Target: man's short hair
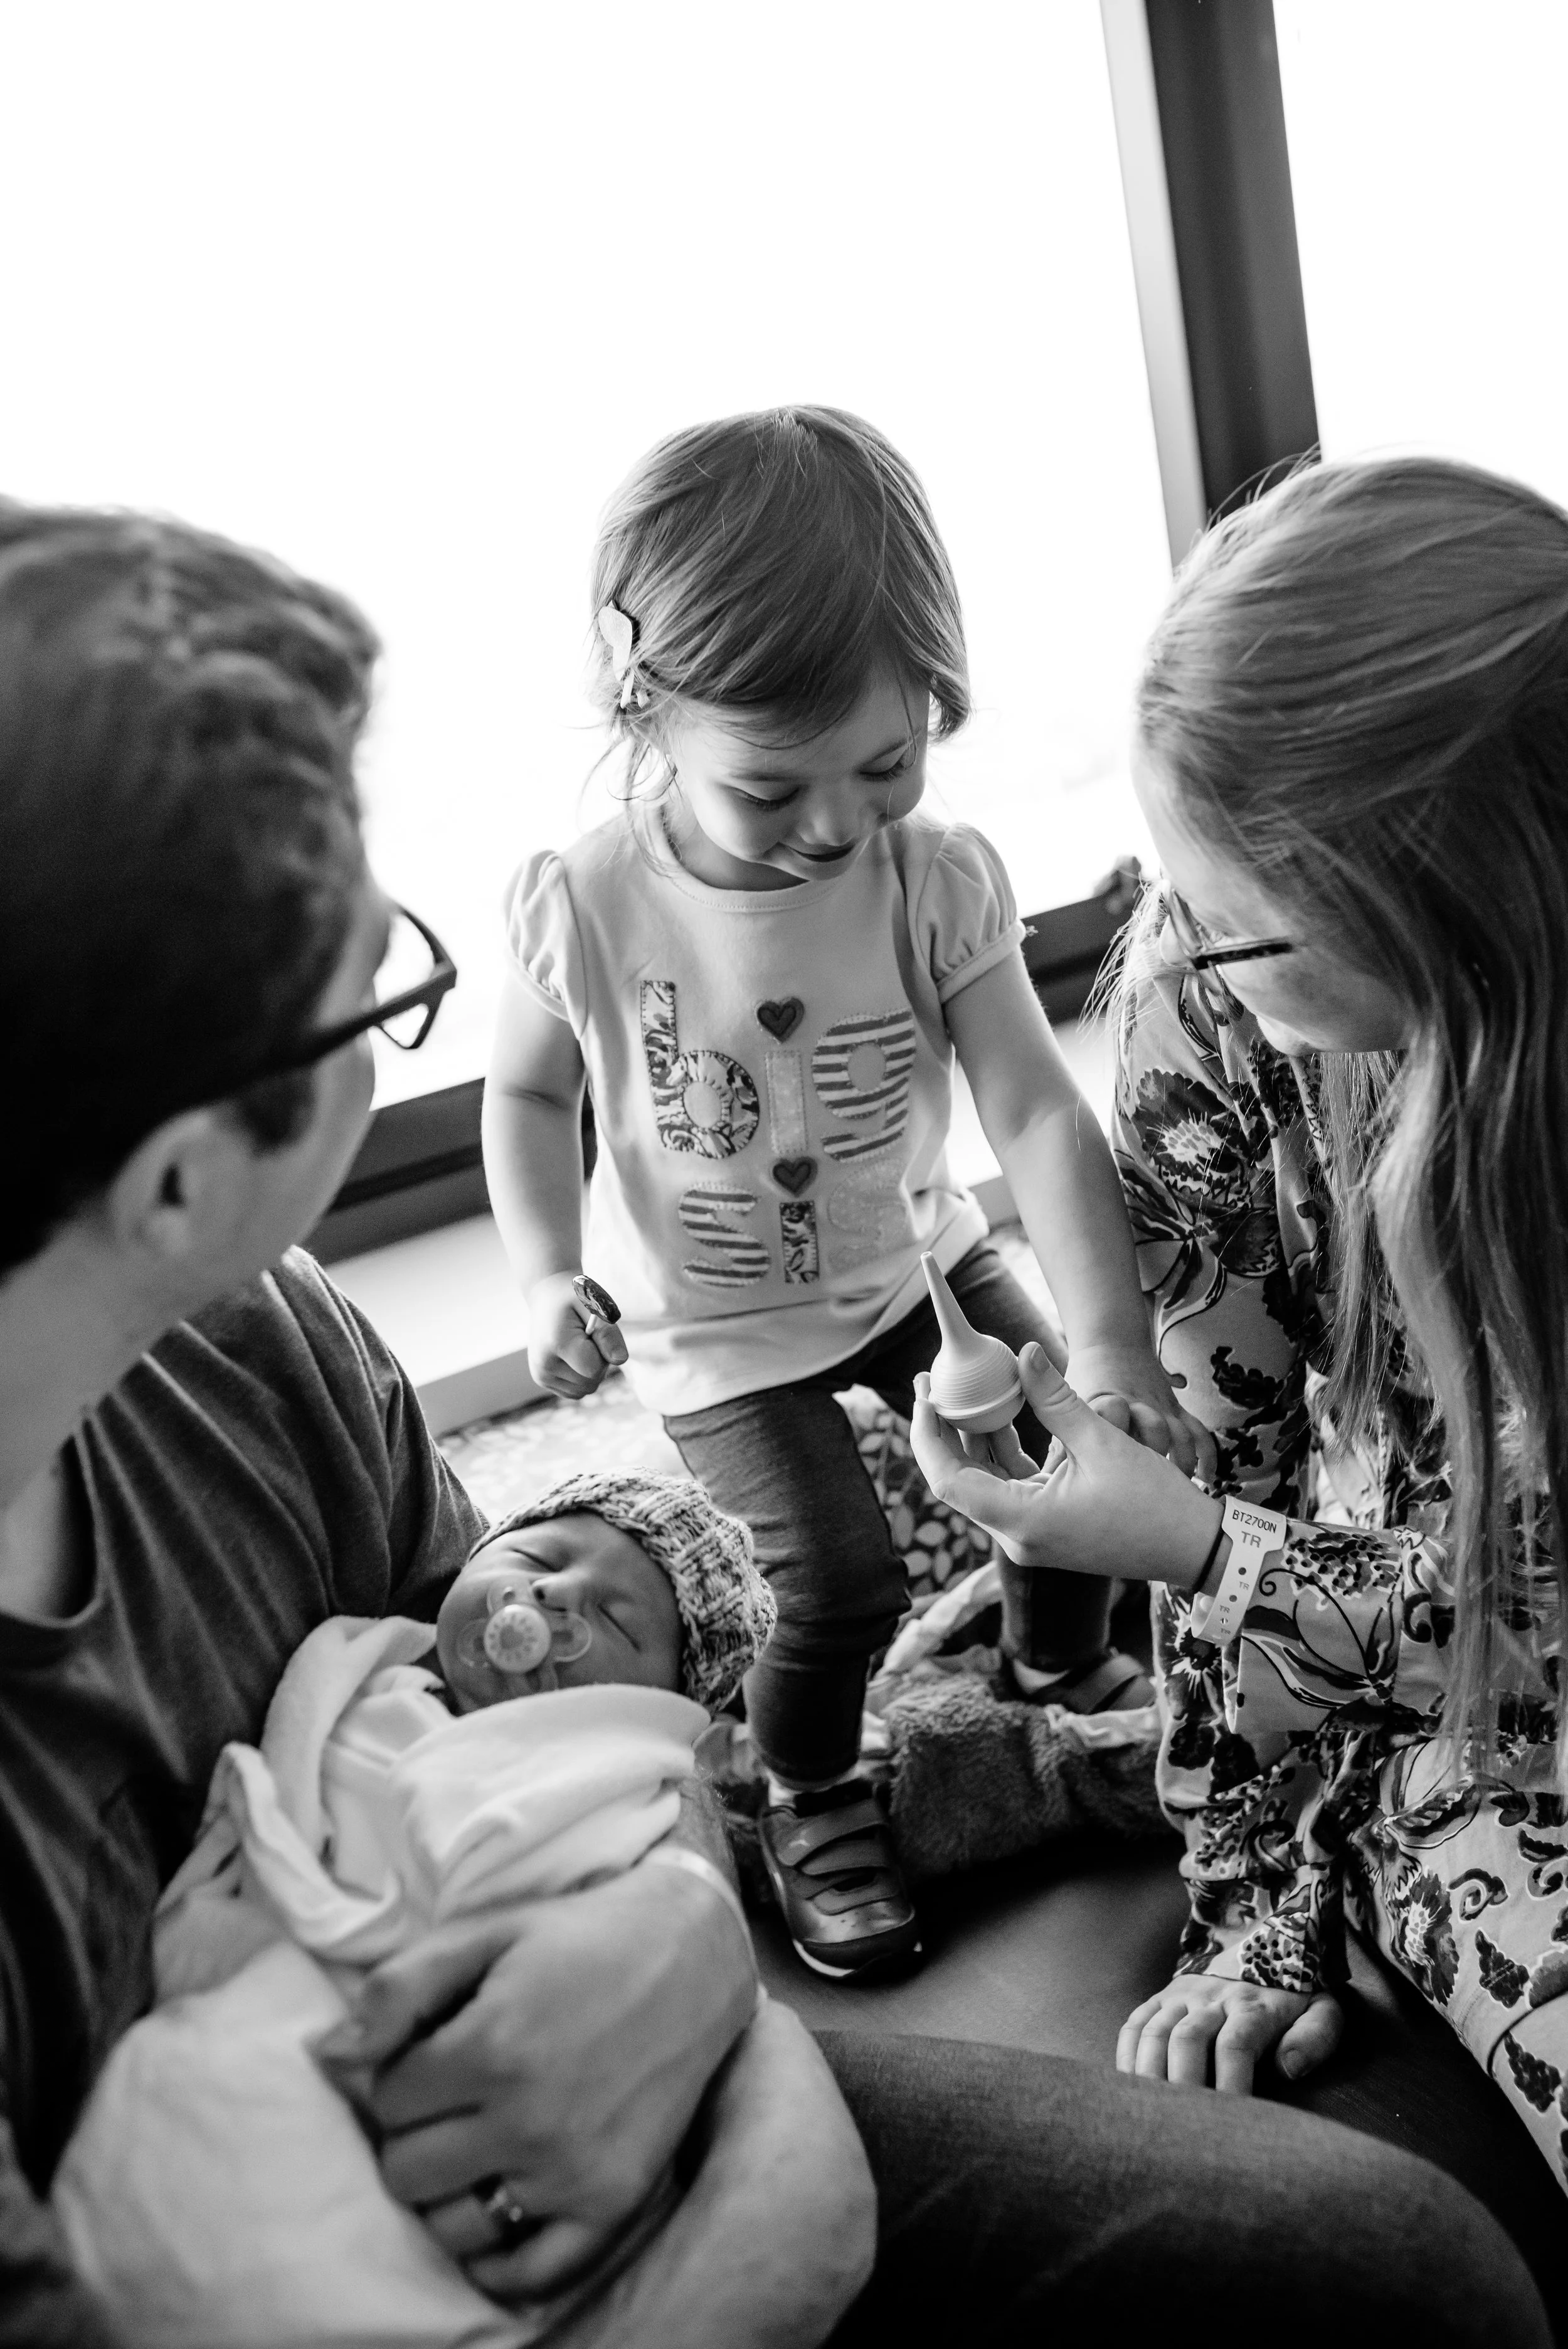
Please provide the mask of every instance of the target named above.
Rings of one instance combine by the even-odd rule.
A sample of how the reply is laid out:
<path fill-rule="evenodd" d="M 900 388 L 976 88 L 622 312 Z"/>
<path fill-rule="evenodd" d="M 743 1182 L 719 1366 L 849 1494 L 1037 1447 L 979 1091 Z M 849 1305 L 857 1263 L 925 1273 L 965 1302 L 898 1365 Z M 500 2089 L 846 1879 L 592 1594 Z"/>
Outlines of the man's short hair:
<path fill-rule="evenodd" d="M 0 1275 L 35 1255 L 56 1227 L 108 1183 L 139 1141 L 175 1112 L 207 1102 L 230 1102 L 259 1147 L 283 1146 L 304 1128 L 315 1095 L 312 1071 L 254 1080 L 308 1033 L 352 927 L 364 858 L 352 763 L 378 645 L 350 604 L 265 557 L 179 523 L 120 513 L 40 510 L 0 502 L 0 1048 L 6 1144 L 0 1152 Z"/>

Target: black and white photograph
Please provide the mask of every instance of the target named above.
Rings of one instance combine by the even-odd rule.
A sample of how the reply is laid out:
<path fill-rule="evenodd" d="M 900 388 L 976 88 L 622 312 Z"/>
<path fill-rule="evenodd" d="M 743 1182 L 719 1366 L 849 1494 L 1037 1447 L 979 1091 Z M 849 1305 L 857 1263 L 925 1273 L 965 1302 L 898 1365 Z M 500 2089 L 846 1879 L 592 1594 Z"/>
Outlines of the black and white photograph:
<path fill-rule="evenodd" d="M 1568 8 L 1536 0 L 0 0 L 5 343 L 0 415 L 0 2349 L 1568 2349 Z"/>

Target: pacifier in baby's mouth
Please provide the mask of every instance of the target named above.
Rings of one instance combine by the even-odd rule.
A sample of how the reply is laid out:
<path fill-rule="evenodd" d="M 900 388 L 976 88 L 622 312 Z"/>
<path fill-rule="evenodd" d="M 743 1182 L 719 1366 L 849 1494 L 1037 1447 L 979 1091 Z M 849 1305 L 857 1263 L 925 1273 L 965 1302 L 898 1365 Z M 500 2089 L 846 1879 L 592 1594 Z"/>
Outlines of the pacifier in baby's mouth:
<path fill-rule="evenodd" d="M 586 1620 L 573 1610 L 550 1605 L 542 1589 L 514 1570 L 499 1568 L 490 1575 L 464 1578 L 471 1588 L 473 1609 L 453 1633 L 449 1622 L 442 1622 L 438 1642 L 441 1664 L 449 1681 L 479 1703 L 488 1703 L 557 1687 L 557 1666 L 576 1661 L 587 1652 L 593 1636 Z"/>

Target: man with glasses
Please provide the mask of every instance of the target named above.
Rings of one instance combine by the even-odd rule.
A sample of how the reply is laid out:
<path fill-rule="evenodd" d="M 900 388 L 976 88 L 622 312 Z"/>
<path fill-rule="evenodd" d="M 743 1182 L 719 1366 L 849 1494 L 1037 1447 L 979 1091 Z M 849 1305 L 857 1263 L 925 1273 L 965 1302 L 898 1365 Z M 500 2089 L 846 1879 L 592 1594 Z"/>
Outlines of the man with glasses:
<path fill-rule="evenodd" d="M 355 1154 L 371 1103 L 370 1029 L 420 1043 L 456 972 L 429 930 L 389 907 L 366 869 L 351 765 L 377 647 L 350 606 L 267 562 L 174 524 L 0 507 L 0 971 L 6 1122 L 0 1167 L 0 2341 L 98 2343 L 113 2329 L 74 2284 L 45 2199 L 54 2167 L 108 2047 L 150 2001 L 152 1909 L 195 1833 L 214 1762 L 226 1740 L 254 1741 L 287 1657 L 327 1614 L 433 1613 L 483 1523 L 441 1461 L 399 1366 L 294 1240 L 317 1220 Z M 538 2290 L 593 2262 L 670 2158 L 756 1998 L 750 1948 L 709 1862 L 643 1869 L 583 1895 L 435 1934 L 371 1978 L 354 2057 L 381 2064 L 374 2093 L 389 2181 L 489 2291 Z"/>
<path fill-rule="evenodd" d="M 347 605 L 262 558 L 170 523 L 0 507 L 0 1055 L 6 1123 L 0 1155 L 0 2343 L 109 2344 L 115 2323 L 75 2282 L 46 2199 L 51 2175 L 108 2049 L 150 2001 L 152 1911 L 193 1839 L 217 1754 L 230 1738 L 253 1743 L 288 1656 L 327 1615 L 433 1614 L 481 1526 L 437 1451 L 397 1363 L 295 1242 L 333 1197 L 364 1130 L 372 1090 L 368 1030 L 419 1042 L 456 974 L 429 931 L 390 909 L 366 869 L 351 769 L 376 645 Z M 1365 2232 L 1357 2140 L 1334 2131 L 1309 2164 L 1314 2123 L 1249 2100 L 1215 2136 L 1212 2097 L 1140 2091 L 1091 2067 L 1012 2050 L 849 2032 L 822 2040 L 878 2178 L 882 2246 L 875 2277 L 834 2343 L 1039 2340 L 1043 2321 L 1141 2328 L 1222 2279 L 1232 2305 L 1261 2304 L 1280 2340 L 1312 2337 L 1346 2308 L 1384 2337 L 1387 2276 Z M 722 2148 L 734 2075 L 722 2069 L 755 2007 L 754 1963 L 697 1807 L 681 1830 L 689 1864 L 638 1868 L 591 1890 L 441 1929 L 375 1971 L 335 2051 L 366 2095 L 387 2183 L 490 2293 L 532 2292 L 594 2271 L 704 2113 Z M 1433 2324 L 1478 2295 L 1492 2345 L 1532 2337 L 1511 2321 L 1501 2239 L 1475 2240 L 1470 2204 L 1418 2163 L 1377 2168 L 1382 2222 L 1421 2242 Z M 766 2229 L 738 2237 L 722 2279 L 736 2349 L 820 2337 L 780 2326 Z M 692 2349 L 693 2333 L 671 2327 L 593 2333 L 605 2349 Z"/>

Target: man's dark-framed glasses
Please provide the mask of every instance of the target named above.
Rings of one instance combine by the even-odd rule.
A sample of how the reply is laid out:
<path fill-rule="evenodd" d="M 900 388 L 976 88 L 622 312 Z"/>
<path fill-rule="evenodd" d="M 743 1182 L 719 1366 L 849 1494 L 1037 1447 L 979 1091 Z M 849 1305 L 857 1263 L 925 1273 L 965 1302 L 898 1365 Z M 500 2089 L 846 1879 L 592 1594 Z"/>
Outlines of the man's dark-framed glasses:
<path fill-rule="evenodd" d="M 387 951 L 375 978 L 376 1002 L 360 1013 L 315 1032 L 294 1050 L 268 1062 L 264 1074 L 280 1074 L 311 1066 L 371 1030 L 377 1030 L 401 1050 L 416 1050 L 427 1040 L 443 999 L 457 983 L 457 967 L 433 931 L 406 906 L 395 905 Z"/>
<path fill-rule="evenodd" d="M 1173 968 L 1200 973 L 1227 965 L 1276 957 L 1295 951 L 1292 941 L 1282 937 L 1216 938 L 1209 936 L 1177 891 L 1167 884 L 1164 892 L 1165 909 L 1182 958 Z"/>

